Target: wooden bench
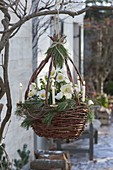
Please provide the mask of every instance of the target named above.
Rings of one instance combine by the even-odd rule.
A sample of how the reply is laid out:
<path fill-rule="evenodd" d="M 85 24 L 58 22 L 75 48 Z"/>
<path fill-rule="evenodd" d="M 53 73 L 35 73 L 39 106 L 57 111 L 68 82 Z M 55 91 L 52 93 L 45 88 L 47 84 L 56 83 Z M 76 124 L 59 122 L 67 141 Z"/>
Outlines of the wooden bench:
<path fill-rule="evenodd" d="M 91 123 L 89 124 L 88 125 L 86 129 L 83 133 L 81 137 L 80 136 L 78 140 L 80 139 L 89 138 L 89 147 L 87 150 L 84 146 L 84 148 L 77 148 L 77 146 L 75 147 L 69 148 L 68 146 L 62 147 L 62 143 L 61 145 L 62 141 L 59 139 L 58 138 L 56 142 L 57 144 L 57 148 L 58 150 L 69 151 L 70 153 L 85 152 L 89 153 L 89 160 L 93 160 L 94 147 L 94 143 L 97 144 L 98 142 L 98 128 L 100 127 L 100 123 L 99 120 L 95 120 L 98 122 L 98 126 L 95 122 L 95 125 Z"/>
<path fill-rule="evenodd" d="M 71 165 L 69 157 L 69 153 L 61 151 L 40 151 L 37 153 L 35 153 L 35 157 L 36 159 L 30 163 L 30 166 L 31 170 L 53 170 L 57 169 L 60 170 L 58 169 L 65 170 L 71 170 Z"/>
<path fill-rule="evenodd" d="M 33 161 L 32 161 L 30 165 L 31 170 L 50 170 L 54 169 L 55 170 L 57 167 L 57 169 L 60 168 L 61 170 L 65 170 L 65 161 L 61 160 L 56 160 L 58 161 L 54 160 L 41 159 L 37 159 Z"/>

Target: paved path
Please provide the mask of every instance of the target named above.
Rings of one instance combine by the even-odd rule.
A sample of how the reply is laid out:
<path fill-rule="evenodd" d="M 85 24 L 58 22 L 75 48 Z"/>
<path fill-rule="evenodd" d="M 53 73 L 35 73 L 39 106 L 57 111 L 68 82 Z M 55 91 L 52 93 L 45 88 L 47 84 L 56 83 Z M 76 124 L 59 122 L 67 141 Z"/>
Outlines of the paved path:
<path fill-rule="evenodd" d="M 94 144 L 94 159 L 93 161 L 89 161 L 89 157 L 88 153 L 77 153 L 73 155 L 71 155 L 72 166 L 72 170 L 113 170 L 113 123 L 109 126 L 102 126 L 99 130 L 99 135 L 98 144 Z M 87 139 L 82 140 L 80 141 L 83 146 L 83 147 L 88 145 L 88 143 Z"/>

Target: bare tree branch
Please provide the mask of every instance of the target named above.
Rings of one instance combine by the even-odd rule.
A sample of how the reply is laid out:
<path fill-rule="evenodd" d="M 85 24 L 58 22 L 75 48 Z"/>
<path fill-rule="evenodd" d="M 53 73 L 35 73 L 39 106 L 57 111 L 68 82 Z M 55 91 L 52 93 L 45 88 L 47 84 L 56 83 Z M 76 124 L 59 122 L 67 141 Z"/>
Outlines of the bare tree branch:
<path fill-rule="evenodd" d="M 20 26 L 26 22 L 27 21 L 31 19 L 31 18 L 44 16 L 58 14 L 58 11 L 57 10 L 53 10 L 49 11 L 51 10 L 48 10 L 39 12 L 33 12 L 33 13 L 26 16 L 21 19 L 16 23 L 8 30 L 7 30 L 8 32 L 13 31 L 19 26 Z M 75 12 L 66 10 L 61 10 L 60 9 L 59 14 L 64 14 L 68 15 L 72 17 L 79 15 L 87 11 L 88 10 L 112 10 L 113 8 L 113 6 L 91 6 L 89 7 L 85 7 L 85 8 Z"/>
<path fill-rule="evenodd" d="M 8 61 L 9 57 L 9 40 L 10 39 L 6 40 L 5 49 L 4 57 L 3 72 L 4 83 L 6 95 L 7 103 L 7 108 L 5 116 L 2 122 L 1 121 L 0 134 L 0 143 L 2 140 L 3 134 L 5 126 L 9 120 L 11 115 L 12 107 L 12 103 L 11 99 L 10 88 L 8 78 L 8 63 L 9 59 Z M 3 18 L 2 23 L 5 31 L 6 30 L 7 30 L 9 26 L 10 18 L 9 14 L 7 9 L 2 9 L 2 11 L 4 14 L 4 20 Z M 1 41 L 5 36 L 5 32 L 2 36 Z"/>
<path fill-rule="evenodd" d="M 2 98 L 5 93 L 5 89 L 3 81 L 1 77 L 0 78 L 0 100 Z"/>
<path fill-rule="evenodd" d="M 37 4 L 35 11 L 30 14 L 26 15 L 25 16 L 25 11 L 23 17 L 21 15 L 21 19 L 19 14 L 18 18 L 19 17 L 20 18 L 18 22 L 17 22 L 12 26 L 6 30 L 5 31 L 4 33 L 6 34 L 2 37 L 1 41 L 2 39 L 0 46 L 0 51 L 1 51 L 9 38 L 13 32 L 14 31 L 18 29 L 18 27 L 19 27 L 25 23 L 25 22 L 30 20 L 31 19 L 35 17 L 39 17 L 44 16 L 57 14 L 58 12 L 58 10 L 54 9 L 52 4 L 50 3 L 53 1 L 48 1 L 48 4 L 50 5 L 45 5 L 45 8 L 44 10 L 44 7 L 43 7 L 39 9 L 38 7 L 40 1 L 38 1 L 38 5 Z M 93 6 L 89 6 L 88 8 L 88 6 L 80 10 L 76 11 L 69 10 L 63 9 L 65 10 L 59 10 L 59 14 L 64 14 L 68 15 L 72 17 L 82 14 L 87 11 L 90 10 L 112 10 L 113 8 L 113 6 L 99 6 L 95 5 Z M 49 10 L 45 10 L 46 8 L 50 9 Z M 69 1 L 72 3 L 75 3 L 73 2 Z M 36 10 L 37 8 L 38 10 L 37 12 Z M 62 3 L 64 3 L 63 0 Z M 2 11 L 4 10 L 2 9 L 1 9 Z M 27 3 L 26 4 L 27 6 Z M 16 14 L 16 11 L 15 12 Z"/>

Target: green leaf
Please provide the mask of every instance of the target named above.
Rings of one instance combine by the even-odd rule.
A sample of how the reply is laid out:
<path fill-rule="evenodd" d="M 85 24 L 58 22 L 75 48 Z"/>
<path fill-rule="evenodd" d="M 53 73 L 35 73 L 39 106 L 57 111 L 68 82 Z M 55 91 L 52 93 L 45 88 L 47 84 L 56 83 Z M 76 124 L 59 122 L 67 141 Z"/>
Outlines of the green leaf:
<path fill-rule="evenodd" d="M 52 120 L 56 113 L 54 112 L 48 112 L 48 113 L 45 117 L 43 121 L 45 124 L 50 125 Z"/>
<path fill-rule="evenodd" d="M 24 143 L 23 148 L 22 150 L 18 149 L 17 152 L 20 158 L 17 160 L 18 159 L 14 159 L 14 166 L 18 169 L 16 170 L 21 170 L 25 164 L 26 165 L 29 161 L 29 156 L 30 152 L 31 151 L 27 150 L 27 145 L 25 144 Z"/>
<path fill-rule="evenodd" d="M 97 97 L 98 104 L 101 106 L 104 106 L 106 109 L 108 106 L 108 100 L 105 95 L 100 95 L 102 96 Z"/>
<path fill-rule="evenodd" d="M 45 103 L 41 100 L 27 100 L 29 101 L 24 101 L 26 102 L 22 104 L 23 108 L 35 108 L 33 109 L 38 108 L 39 108 L 43 106 L 44 104 Z"/>
<path fill-rule="evenodd" d="M 31 121 L 27 118 L 26 117 L 22 123 L 21 122 L 21 127 L 26 128 L 28 130 L 31 125 Z"/>
<path fill-rule="evenodd" d="M 58 110 L 56 111 L 64 111 L 68 105 L 67 101 L 63 101 L 63 102 L 58 103 L 58 105 L 56 109 Z"/>
<path fill-rule="evenodd" d="M 75 100 L 68 100 L 68 108 L 71 109 L 75 108 L 76 104 Z"/>
<path fill-rule="evenodd" d="M 68 52 L 66 48 L 65 48 L 63 44 L 57 44 L 53 43 L 49 49 L 47 50 L 46 55 L 48 56 L 54 54 L 54 62 L 55 66 L 57 66 L 61 68 L 63 67 L 64 61 L 64 60 L 68 58 Z"/>

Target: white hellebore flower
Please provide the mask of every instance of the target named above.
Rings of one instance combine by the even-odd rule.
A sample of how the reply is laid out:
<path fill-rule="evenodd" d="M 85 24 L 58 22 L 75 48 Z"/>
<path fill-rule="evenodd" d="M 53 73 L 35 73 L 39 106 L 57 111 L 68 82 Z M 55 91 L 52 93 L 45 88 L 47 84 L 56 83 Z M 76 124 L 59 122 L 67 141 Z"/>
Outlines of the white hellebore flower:
<path fill-rule="evenodd" d="M 71 93 L 72 94 L 73 93 L 73 89 L 71 84 L 68 84 L 61 86 L 61 91 L 63 94 L 66 93 Z"/>
<path fill-rule="evenodd" d="M 54 97 L 58 100 L 59 100 L 63 97 L 63 93 L 61 92 L 57 93 L 58 94 Z"/>
<path fill-rule="evenodd" d="M 89 100 L 88 103 L 88 105 L 94 105 L 94 102 L 91 100 Z"/>
<path fill-rule="evenodd" d="M 72 97 L 73 89 L 71 84 L 65 84 L 67 85 L 63 85 L 61 88 L 61 91 L 64 95 L 66 98 L 66 99 L 70 99 Z"/>
<path fill-rule="evenodd" d="M 65 78 L 63 74 L 62 73 L 58 73 L 57 78 L 56 76 L 56 81 L 59 82 L 61 82 L 65 80 Z"/>
<path fill-rule="evenodd" d="M 31 83 L 29 89 L 32 90 L 36 89 L 36 83 Z"/>
<path fill-rule="evenodd" d="M 66 77 L 65 76 L 65 81 L 68 85 L 70 82 L 70 80 Z"/>
<path fill-rule="evenodd" d="M 72 94 L 68 93 L 63 94 L 65 95 L 66 99 L 71 99 L 72 98 Z"/>
<path fill-rule="evenodd" d="M 34 97 L 32 96 L 36 95 L 36 89 L 33 89 L 29 91 L 28 96 L 29 97 Z"/>
<path fill-rule="evenodd" d="M 43 88 L 42 90 L 38 91 L 37 95 L 38 95 L 40 99 L 45 100 L 46 98 L 46 92 Z M 48 98 L 50 94 L 48 91 Z"/>

